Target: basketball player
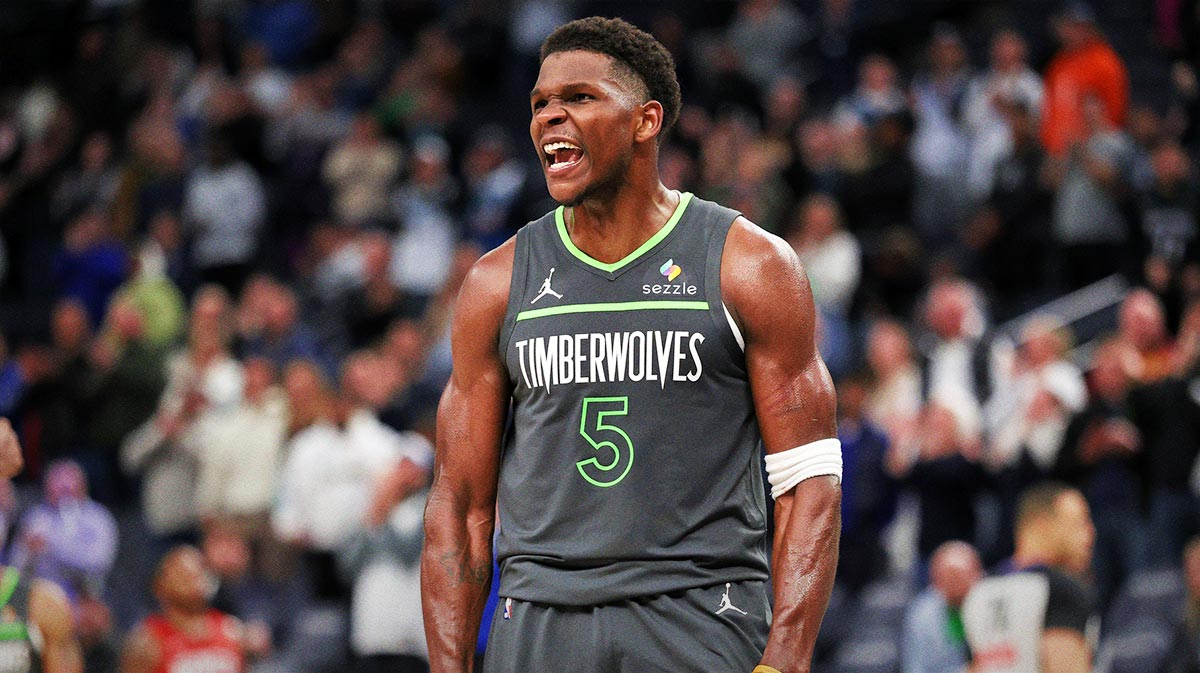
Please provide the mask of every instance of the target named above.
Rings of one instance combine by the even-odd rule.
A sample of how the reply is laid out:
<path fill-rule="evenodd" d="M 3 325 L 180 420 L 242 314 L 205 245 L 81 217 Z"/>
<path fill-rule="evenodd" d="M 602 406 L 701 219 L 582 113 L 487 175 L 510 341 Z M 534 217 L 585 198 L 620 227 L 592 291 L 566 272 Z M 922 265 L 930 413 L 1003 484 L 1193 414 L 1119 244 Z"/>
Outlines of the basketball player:
<path fill-rule="evenodd" d="M 175 673 L 183 671 L 204 671 L 208 673 L 241 673 L 245 668 L 245 631 L 237 619 L 214 609 L 209 606 L 210 582 L 203 556 L 199 550 L 190 546 L 180 546 L 170 551 L 161 562 L 154 579 L 154 593 L 161 606 L 161 612 L 150 616 L 130 634 L 121 657 L 121 673 Z"/>
<path fill-rule="evenodd" d="M 75 634 L 74 617 L 70 603 L 64 591 L 53 582 L 27 577 L 14 567 L 0 567 L 0 673 L 83 673 L 82 651 Z M 22 450 L 17 436 L 7 418 L 0 418 L 0 478 L 7 479 L 14 477 L 23 467 Z"/>
<path fill-rule="evenodd" d="M 834 387 L 814 344 L 814 307 L 809 284 L 792 250 L 733 211 L 662 185 L 657 168 L 659 144 L 679 114 L 680 98 L 672 60 L 660 43 L 623 21 L 591 18 L 561 26 L 543 43 L 540 73 L 531 93 L 530 131 L 552 198 L 563 204 L 478 261 L 465 282 L 456 307 L 452 334 L 454 369 L 439 410 L 435 478 L 426 513 L 422 598 L 433 672 L 471 672 L 476 633 L 489 588 L 493 529 L 499 527 L 500 595 L 483 666 L 488 673 L 528 673 L 532 671 L 794 673 L 808 671 L 814 642 L 831 590 L 837 558 L 841 456 L 836 436 Z M 765 444 L 775 512 L 776 535 L 769 562 L 759 440 Z M 773 573 L 774 615 L 772 619 L 767 586 L 769 568 Z"/>
<path fill-rule="evenodd" d="M 1020 497 L 1017 512 L 1015 550 L 1011 573 L 983 579 L 972 588 L 962 607 L 965 634 L 973 657 L 972 673 L 1090 673 L 1098 627 L 1093 597 L 1078 579 L 1089 572 L 1095 535 L 1086 499 L 1077 489 L 1051 482 L 1033 486 Z"/>

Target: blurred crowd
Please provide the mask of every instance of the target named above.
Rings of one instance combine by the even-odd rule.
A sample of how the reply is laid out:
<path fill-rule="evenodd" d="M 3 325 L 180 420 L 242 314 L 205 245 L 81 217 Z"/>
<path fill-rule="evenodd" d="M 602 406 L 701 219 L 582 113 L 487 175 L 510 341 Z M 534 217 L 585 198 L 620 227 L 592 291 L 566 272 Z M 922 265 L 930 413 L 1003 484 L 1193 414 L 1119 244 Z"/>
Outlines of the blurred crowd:
<path fill-rule="evenodd" d="M 259 667 L 321 671 L 352 657 L 363 670 L 424 670 L 416 571 L 437 401 L 449 371 L 448 320 L 461 279 L 477 257 L 552 207 L 525 132 L 538 45 L 555 25 L 591 13 L 624 16 L 654 33 L 675 55 L 686 105 L 660 156 L 665 184 L 731 206 L 792 244 L 807 269 L 818 308 L 820 346 L 838 387 L 845 469 L 839 595 L 849 602 L 880 581 L 928 582 L 934 550 L 960 540 L 989 567 L 1010 557 L 1018 495 L 1046 477 L 1072 483 L 1086 495 L 1097 533 L 1090 580 L 1106 605 L 1132 575 L 1157 567 L 1180 569 L 1187 540 L 1200 532 L 1200 186 L 1195 158 L 1200 147 L 1200 14 L 1195 0 L 1057 2 L 1049 0 L 712 0 L 706 3 L 561 0 L 193 0 L 10 0 L 0 17 L 0 414 L 14 420 L 26 451 L 27 471 L 0 495 L 7 562 L 62 584 L 72 599 L 91 671 L 115 670 L 126 634 L 159 602 L 173 600 L 154 568 L 176 544 L 196 545 L 214 582 L 204 599 L 254 626 Z M 1088 306 L 1098 287 L 1118 288 L 1108 304 Z"/>

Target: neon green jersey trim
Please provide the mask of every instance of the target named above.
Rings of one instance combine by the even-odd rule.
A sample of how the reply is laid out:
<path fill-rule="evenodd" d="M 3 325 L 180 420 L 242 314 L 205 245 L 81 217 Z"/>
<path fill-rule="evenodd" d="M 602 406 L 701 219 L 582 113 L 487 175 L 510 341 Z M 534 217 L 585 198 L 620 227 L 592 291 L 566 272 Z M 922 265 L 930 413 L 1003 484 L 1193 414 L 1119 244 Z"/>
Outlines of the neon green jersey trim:
<path fill-rule="evenodd" d="M 515 320 L 520 321 L 553 315 L 587 313 L 639 311 L 637 310 L 708 310 L 709 306 L 706 301 L 660 300 L 662 301 L 640 301 L 576 304 L 520 311 Z"/>
<path fill-rule="evenodd" d="M 8 623 L 0 624 L 0 642 L 19 641 L 27 640 L 29 637 L 29 629 L 24 623 L 14 622 Z"/>
<path fill-rule="evenodd" d="M 555 219 L 559 235 L 564 245 L 573 256 L 592 267 L 611 273 L 631 263 L 661 242 L 674 228 L 682 216 L 693 197 L 691 192 L 683 192 L 680 196 L 680 200 L 673 214 L 664 226 L 634 251 L 622 259 L 614 263 L 606 263 L 596 260 L 577 248 L 571 239 L 567 230 L 564 217 L 565 207 L 560 205 L 555 212 Z"/>
<path fill-rule="evenodd" d="M 7 605 L 16 589 L 20 577 L 20 573 L 16 568 L 10 567 L 6 567 L 0 580 L 0 608 Z"/>

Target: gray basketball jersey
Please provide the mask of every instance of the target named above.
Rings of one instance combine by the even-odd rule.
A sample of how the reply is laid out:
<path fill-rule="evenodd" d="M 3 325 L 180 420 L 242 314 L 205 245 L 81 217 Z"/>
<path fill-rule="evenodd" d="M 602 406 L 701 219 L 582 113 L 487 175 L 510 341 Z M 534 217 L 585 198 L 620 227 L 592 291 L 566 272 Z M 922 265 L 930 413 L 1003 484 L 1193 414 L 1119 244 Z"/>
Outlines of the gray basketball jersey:
<path fill-rule="evenodd" d="M 517 236 L 510 299 L 499 345 L 512 383 L 513 411 L 502 452 L 498 493 L 501 596 L 556 605 L 593 605 L 733 581 L 766 579 L 768 566 L 765 543 L 765 501 L 757 427 L 743 354 L 722 302 L 719 283 L 722 250 L 736 212 L 685 193 L 671 219 L 647 242 L 624 259 L 607 265 L 589 257 L 570 242 L 562 207 L 522 228 Z"/>

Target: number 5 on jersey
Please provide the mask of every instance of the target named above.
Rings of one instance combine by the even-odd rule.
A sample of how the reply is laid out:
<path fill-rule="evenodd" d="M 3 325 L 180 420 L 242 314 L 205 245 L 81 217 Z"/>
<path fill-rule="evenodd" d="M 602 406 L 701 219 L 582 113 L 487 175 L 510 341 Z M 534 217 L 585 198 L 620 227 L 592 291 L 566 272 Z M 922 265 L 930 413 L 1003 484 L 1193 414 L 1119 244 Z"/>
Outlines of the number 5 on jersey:
<path fill-rule="evenodd" d="M 582 477 L 594 486 L 605 488 L 618 484 L 628 473 L 633 463 L 634 453 L 632 441 L 622 428 L 605 422 L 609 416 L 626 416 L 628 412 L 628 396 L 616 397 L 590 397 L 583 400 L 579 434 L 598 452 L 596 456 L 577 462 L 576 466 Z M 610 458 L 603 463 L 600 458 Z"/>

